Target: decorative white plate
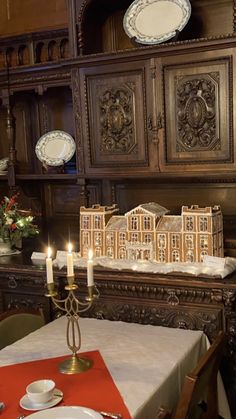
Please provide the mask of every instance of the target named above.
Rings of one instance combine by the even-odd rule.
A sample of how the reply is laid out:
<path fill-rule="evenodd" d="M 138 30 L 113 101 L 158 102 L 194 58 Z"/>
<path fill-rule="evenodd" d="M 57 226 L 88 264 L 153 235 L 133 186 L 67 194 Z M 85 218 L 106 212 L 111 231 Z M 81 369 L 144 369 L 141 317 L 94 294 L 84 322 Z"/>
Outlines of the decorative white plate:
<path fill-rule="evenodd" d="M 47 409 L 56 405 L 62 400 L 63 396 L 62 390 L 56 389 L 54 390 L 54 394 L 51 400 L 46 403 L 40 404 L 33 403 L 29 398 L 27 394 L 24 395 L 21 399 L 19 405 L 26 410 L 30 410 L 34 411 L 43 410 Z"/>
<path fill-rule="evenodd" d="M 38 141 L 35 148 L 36 154 L 38 158 L 41 162 L 45 163 L 49 166 L 59 166 L 70 160 L 74 153 L 76 148 L 74 139 L 71 135 L 63 131 L 58 130 L 54 130 L 47 133 L 42 136 Z"/>
<path fill-rule="evenodd" d="M 75 406 L 68 407 L 64 406 L 60 407 L 58 407 L 47 410 L 37 412 L 27 416 L 27 418 L 40 419 L 94 419 L 103 419 L 103 417 L 97 412 L 91 409 L 83 407 Z"/>
<path fill-rule="evenodd" d="M 124 29 L 128 36 L 140 43 L 145 44 L 157 44 L 168 40 L 175 36 L 176 31 L 181 31 L 187 23 L 191 14 L 191 5 L 189 0 L 135 0 L 129 7 L 125 13 L 123 23 Z"/>

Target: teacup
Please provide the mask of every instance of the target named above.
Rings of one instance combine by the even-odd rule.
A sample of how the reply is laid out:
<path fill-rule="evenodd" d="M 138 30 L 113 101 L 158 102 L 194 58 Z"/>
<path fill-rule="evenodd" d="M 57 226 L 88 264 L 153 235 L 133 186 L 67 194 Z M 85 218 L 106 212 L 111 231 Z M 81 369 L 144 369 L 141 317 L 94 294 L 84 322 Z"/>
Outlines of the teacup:
<path fill-rule="evenodd" d="M 52 399 L 54 390 L 55 388 L 55 383 L 53 380 L 47 379 L 42 379 L 33 382 L 29 384 L 26 388 L 26 390 L 29 400 L 33 403 L 37 404 L 41 404 L 46 403 Z"/>

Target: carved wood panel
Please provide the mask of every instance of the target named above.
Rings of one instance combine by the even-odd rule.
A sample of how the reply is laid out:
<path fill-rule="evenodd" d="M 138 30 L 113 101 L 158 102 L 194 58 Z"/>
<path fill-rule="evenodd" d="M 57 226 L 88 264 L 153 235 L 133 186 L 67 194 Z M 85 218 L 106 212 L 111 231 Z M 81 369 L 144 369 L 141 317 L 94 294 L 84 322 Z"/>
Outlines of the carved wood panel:
<path fill-rule="evenodd" d="M 105 171 L 120 172 L 125 166 L 127 171 L 133 170 L 131 167 L 148 167 L 148 158 L 146 124 L 146 94 L 145 63 L 133 63 L 131 67 L 129 63 L 123 65 L 95 67 L 81 70 L 80 75 L 82 86 L 81 90 L 83 95 L 82 100 L 83 128 L 85 140 L 85 155 L 87 171 L 95 171 L 92 169 L 103 168 Z"/>
<path fill-rule="evenodd" d="M 211 59 L 195 61 L 193 56 L 185 58 L 180 64 L 164 65 L 163 69 L 166 128 L 165 135 L 165 170 L 183 170 L 183 165 L 186 170 L 210 170 L 235 168 L 233 136 L 232 83 L 232 59 L 230 55 L 219 59 Z"/>
<path fill-rule="evenodd" d="M 212 338 L 216 336 L 218 331 L 224 329 L 222 312 L 221 308 L 209 309 L 203 306 L 195 308 L 191 307 L 170 305 L 157 304 L 152 306 L 150 303 L 146 305 L 142 304 L 132 304 L 128 302 L 122 302 L 112 303 L 99 300 L 99 301 L 95 303 L 89 311 L 89 316 L 104 319 L 144 324 L 149 324 L 161 326 L 197 330 L 203 330 L 208 336 Z"/>

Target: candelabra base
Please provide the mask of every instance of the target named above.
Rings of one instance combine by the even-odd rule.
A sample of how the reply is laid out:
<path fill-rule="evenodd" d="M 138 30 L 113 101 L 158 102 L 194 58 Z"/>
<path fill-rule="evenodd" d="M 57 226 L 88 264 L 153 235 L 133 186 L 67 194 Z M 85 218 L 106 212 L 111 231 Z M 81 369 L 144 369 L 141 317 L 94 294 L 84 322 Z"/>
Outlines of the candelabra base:
<path fill-rule="evenodd" d="M 73 354 L 71 358 L 67 359 L 61 363 L 60 363 L 59 367 L 59 371 L 62 373 L 67 374 L 75 374 L 83 372 L 91 368 L 93 364 L 93 361 L 89 359 L 83 358 L 78 357 L 76 354 Z"/>

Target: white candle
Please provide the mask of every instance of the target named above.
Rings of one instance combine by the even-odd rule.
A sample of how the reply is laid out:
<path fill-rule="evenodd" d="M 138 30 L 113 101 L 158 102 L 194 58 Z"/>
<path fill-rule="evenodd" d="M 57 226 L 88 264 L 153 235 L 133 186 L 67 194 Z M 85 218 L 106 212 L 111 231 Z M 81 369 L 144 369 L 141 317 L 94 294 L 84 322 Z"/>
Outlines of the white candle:
<path fill-rule="evenodd" d="M 47 283 L 53 283 L 53 273 L 52 260 L 51 256 L 52 252 L 50 247 L 49 246 L 47 252 L 46 265 L 46 269 Z"/>
<path fill-rule="evenodd" d="M 67 262 L 67 276 L 74 276 L 74 269 L 73 260 L 72 245 L 70 242 L 68 245 Z"/>
<path fill-rule="evenodd" d="M 93 251 L 90 249 L 88 253 L 87 268 L 87 284 L 88 286 L 92 286 L 94 285 L 93 270 Z"/>

